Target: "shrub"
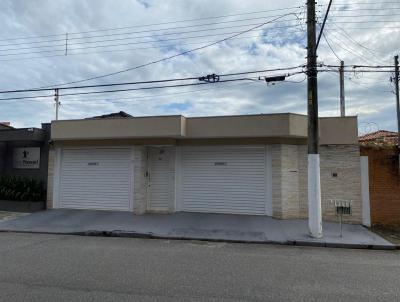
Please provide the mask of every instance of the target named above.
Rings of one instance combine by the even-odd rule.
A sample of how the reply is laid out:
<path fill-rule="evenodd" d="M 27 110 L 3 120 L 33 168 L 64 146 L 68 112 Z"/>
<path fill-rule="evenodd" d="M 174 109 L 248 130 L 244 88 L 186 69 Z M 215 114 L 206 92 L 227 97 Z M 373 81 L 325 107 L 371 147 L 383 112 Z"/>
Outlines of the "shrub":
<path fill-rule="evenodd" d="M 18 177 L 14 176 L 0 176 L 0 200 L 25 201 L 45 201 L 46 191 L 43 181 L 39 181 L 31 178 Z"/>

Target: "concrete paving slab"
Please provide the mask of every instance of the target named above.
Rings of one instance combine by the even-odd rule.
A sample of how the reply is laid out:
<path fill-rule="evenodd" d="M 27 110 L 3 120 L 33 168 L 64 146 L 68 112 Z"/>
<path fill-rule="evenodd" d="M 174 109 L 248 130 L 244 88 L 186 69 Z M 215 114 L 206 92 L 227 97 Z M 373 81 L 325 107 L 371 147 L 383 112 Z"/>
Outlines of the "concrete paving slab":
<path fill-rule="evenodd" d="M 14 212 L 6 211 L 0 211 L 0 221 L 3 221 L 15 219 L 24 216 L 29 215 L 29 213 Z"/>
<path fill-rule="evenodd" d="M 315 239 L 308 236 L 307 220 L 280 220 L 264 216 L 231 215 L 219 214 L 192 213 L 154 214 L 134 215 L 129 212 L 55 209 L 35 213 L 12 220 L 0 222 L 0 231 L 49 233 L 60 234 L 77 234 L 134 237 L 142 237 L 223 241 L 238 242 L 269 243 L 357 248 L 395 249 L 396 246 L 360 225 L 343 224 L 343 237 L 340 237 L 340 227 L 338 223 L 328 222 L 323 223 L 324 237 L 320 239 Z"/>

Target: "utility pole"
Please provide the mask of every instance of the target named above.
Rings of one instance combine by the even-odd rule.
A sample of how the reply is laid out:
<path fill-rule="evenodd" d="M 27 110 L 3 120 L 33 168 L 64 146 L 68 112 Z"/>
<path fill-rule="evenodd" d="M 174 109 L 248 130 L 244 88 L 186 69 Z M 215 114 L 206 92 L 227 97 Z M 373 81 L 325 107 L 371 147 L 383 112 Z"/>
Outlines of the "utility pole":
<path fill-rule="evenodd" d="M 400 110 L 399 91 L 399 65 L 398 56 L 397 54 L 394 58 L 395 64 L 395 83 L 396 103 L 397 117 L 398 143 L 397 141 L 399 150 L 400 148 Z M 400 154 L 399 157 L 400 159 Z"/>
<path fill-rule="evenodd" d="M 59 97 L 59 90 L 57 87 L 55 90 L 55 98 L 54 96 L 56 110 L 55 119 L 56 120 L 58 120 L 59 108 L 60 104 Z"/>
<path fill-rule="evenodd" d="M 345 116 L 345 100 L 344 81 L 344 61 L 341 61 L 340 68 L 339 67 L 340 81 L 340 116 L 343 117 Z"/>
<path fill-rule="evenodd" d="M 308 0 L 307 5 L 307 65 L 308 113 L 308 204 L 309 226 L 310 235 L 315 238 L 322 238 L 322 224 L 321 201 L 320 174 L 319 142 L 318 117 L 318 89 L 317 76 L 316 27 L 315 0 Z"/>

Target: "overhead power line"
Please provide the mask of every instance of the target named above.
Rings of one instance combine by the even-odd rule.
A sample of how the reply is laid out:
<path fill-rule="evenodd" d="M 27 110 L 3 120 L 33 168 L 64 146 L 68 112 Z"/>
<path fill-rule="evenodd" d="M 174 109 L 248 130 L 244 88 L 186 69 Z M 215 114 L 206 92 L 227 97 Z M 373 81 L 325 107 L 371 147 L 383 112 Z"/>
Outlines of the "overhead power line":
<path fill-rule="evenodd" d="M 112 49 L 96 50 L 97 51 L 73 52 L 77 50 L 75 48 L 74 50 L 68 49 L 68 56 L 65 55 L 65 49 L 55 50 L 53 51 L 61 54 L 48 55 L 36 56 L 26 56 L 10 58 L 6 59 L 0 59 L 0 62 L 4 62 L 26 60 L 39 59 L 57 57 L 64 57 L 82 55 L 92 54 L 99 53 L 108 53 L 130 51 L 139 50 L 156 49 L 160 49 L 174 47 L 178 44 L 176 43 L 170 44 L 155 46 L 136 47 L 134 48 L 129 47 L 127 48 Z M 285 28 L 293 28 L 284 32 L 287 33 L 305 33 L 304 30 L 296 29 L 296 26 L 291 25 L 289 26 L 280 26 L 269 29 L 267 33 L 237 37 L 230 39 L 230 41 L 235 40 L 248 39 L 250 38 L 265 37 L 269 35 L 273 32 L 279 31 Z M 179 46 L 188 45 L 199 45 L 214 42 L 214 40 L 209 40 L 197 42 L 187 42 L 182 38 L 183 42 L 178 40 Z M 101 46 L 98 48 L 117 47 L 115 43 L 114 45 Z M 130 45 L 130 43 L 126 43 L 117 46 L 124 46 Z M 214 34 L 209 36 L 215 36 Z M 82 48 L 83 51 L 86 48 Z M 32 52 L 28 53 L 32 55 Z"/>
<path fill-rule="evenodd" d="M 350 70 L 346 69 L 348 70 L 344 70 L 344 72 L 349 73 L 353 73 L 357 72 L 362 73 L 391 73 L 393 72 L 392 68 L 391 70 L 372 70 L 374 69 L 368 70 L 354 70 Z M 340 71 L 330 70 L 318 70 L 318 72 L 338 72 Z"/>
<path fill-rule="evenodd" d="M 361 5 L 374 5 L 378 4 L 380 5 L 395 4 L 399 4 L 399 2 L 397 1 L 389 1 L 371 2 L 361 2 L 353 1 L 351 2 L 338 2 L 340 3 L 335 2 L 331 5 L 334 6 L 342 6 L 346 7 L 350 5 L 352 6 Z M 327 5 L 322 4 L 321 6 L 325 6 Z"/>
<path fill-rule="evenodd" d="M 198 21 L 216 19 L 231 17 L 241 16 L 245 15 L 258 14 L 267 12 L 282 11 L 292 10 L 299 9 L 303 6 L 291 6 L 293 7 L 288 7 L 276 9 L 263 10 L 248 12 L 233 14 L 215 16 L 199 18 L 191 19 L 180 20 L 176 20 L 164 22 L 138 25 L 133 25 L 121 27 L 107 28 L 94 30 L 74 32 L 67 33 L 71 36 L 74 35 L 78 35 L 98 32 L 113 31 L 128 29 L 133 28 L 139 28 L 164 25 L 179 23 Z M 13 38 L 1 38 L 0 41 L 11 41 L 27 39 L 34 39 L 52 37 L 65 37 L 65 33 L 60 33 L 58 34 L 51 34 L 45 35 L 29 36 Z"/>
<path fill-rule="evenodd" d="M 41 92 L 52 91 L 56 89 L 61 90 L 76 90 L 92 88 L 96 88 L 120 86 L 127 86 L 149 84 L 167 83 L 169 82 L 188 81 L 199 80 L 201 76 L 194 76 L 190 77 L 165 79 L 129 82 L 123 82 L 104 84 L 85 85 L 65 87 L 44 88 L 12 90 L 4 90 L 0 91 L 0 94 L 22 93 L 33 92 Z M 266 69 L 256 70 L 237 72 L 218 74 L 218 77 L 223 78 L 235 76 L 239 76 L 272 72 L 293 71 L 287 74 L 290 76 L 303 73 L 304 73 L 305 64 L 301 64 L 303 65 Z M 352 70 L 346 70 L 346 72 L 351 72 L 358 71 L 357 68 L 361 72 L 391 72 L 391 68 L 395 67 L 392 65 L 344 65 L 345 68 L 352 68 Z M 320 73 L 329 71 L 336 72 L 335 68 L 339 68 L 339 65 L 325 64 L 318 64 Z M 297 69 L 301 69 L 301 71 L 294 71 Z M 324 67 L 329 69 L 320 69 Z M 378 70 L 380 69 L 386 69 L 384 70 Z"/>
<path fill-rule="evenodd" d="M 75 50 L 68 50 L 68 56 L 65 55 L 65 49 L 53 51 L 61 54 L 34 56 L 29 56 L 17 57 L 5 59 L 0 59 L 0 62 L 4 62 L 26 60 L 38 59 L 58 57 L 68 57 L 72 56 L 102 53 L 107 53 L 120 52 L 140 50 L 157 49 L 163 49 L 167 48 L 176 47 L 177 43 L 169 44 L 157 46 L 133 47 L 114 49 L 108 49 L 91 51 L 73 52 Z M 268 33 L 238 37 L 230 39 L 230 41 L 235 40 L 247 39 L 261 37 L 265 37 L 278 30 L 285 28 L 290 28 L 295 26 L 281 26 L 268 29 Z M 183 40 L 178 42 L 178 46 L 199 45 L 216 41 L 214 40 L 209 40 L 197 42 L 187 42 Z M 289 31 L 285 31 L 285 33 L 304 33 L 304 31 L 299 29 L 292 29 Z M 101 47 L 95 49 L 110 47 L 117 47 L 117 45 L 111 45 L 107 46 Z M 121 46 L 125 46 L 130 45 L 130 43 L 118 45 Z M 215 36 L 214 34 L 209 36 Z M 86 48 L 82 48 L 83 51 Z"/>
<path fill-rule="evenodd" d="M 337 36 L 338 33 L 342 33 L 340 31 L 336 31 L 336 32 L 330 30 L 327 32 L 331 35 L 329 36 L 334 39 L 336 43 L 335 44 L 342 49 L 351 54 L 357 57 L 363 61 L 369 64 L 372 60 L 375 64 L 381 64 L 382 60 L 378 58 L 370 58 L 366 57 L 365 53 L 357 46 L 354 48 L 349 45 L 349 42 L 343 41 L 342 39 Z M 350 43 L 355 43 L 345 36 L 343 36 L 345 39 L 350 40 Z"/>
<path fill-rule="evenodd" d="M 323 33 L 324 29 L 329 13 L 332 4 L 332 0 L 330 0 L 326 11 L 322 25 L 319 33 L 315 49 L 315 51 L 317 51 L 320 41 L 321 37 Z"/>
<path fill-rule="evenodd" d="M 323 34 L 324 40 L 325 40 L 328 46 L 331 51 L 339 61 L 343 61 L 342 60 L 337 54 L 331 46 L 330 43 L 327 38 L 324 32 Z"/>
<path fill-rule="evenodd" d="M 164 85 L 158 86 L 153 86 L 132 88 L 118 89 L 97 91 L 77 92 L 61 94 L 58 96 L 62 97 L 67 96 L 83 95 L 98 94 L 111 93 L 133 91 L 145 90 L 164 89 L 182 87 L 196 86 L 205 85 L 211 85 L 223 83 L 242 81 L 247 81 L 251 79 L 244 77 L 242 78 L 228 79 L 224 80 L 220 80 L 216 82 L 202 82 L 183 84 Z M 49 98 L 55 96 L 52 94 L 50 95 L 26 96 L 16 97 L 0 98 L 0 101 L 15 100 L 28 99 Z M 300 72 L 296 72 L 284 75 L 288 77 L 296 74 L 305 73 L 302 71 Z"/>
<path fill-rule="evenodd" d="M 6 90 L 0 91 L 0 94 L 18 93 L 33 92 L 53 91 L 54 89 L 63 90 L 71 90 L 92 88 L 96 88 L 118 86 L 125 86 L 146 84 L 150 84 L 172 82 L 183 81 L 198 80 L 201 76 L 194 76 L 196 77 L 174 78 L 170 79 L 154 80 L 142 81 L 128 82 L 124 82 L 104 84 L 87 85 L 79 86 L 62 87 L 48 88 L 28 89 L 12 90 Z M 286 71 L 298 69 L 304 67 L 304 65 L 297 65 L 299 66 L 294 66 L 279 68 L 267 69 L 247 71 L 237 72 L 231 73 L 219 74 L 219 77 L 225 77 L 236 76 L 252 74 L 281 71 Z"/>
<path fill-rule="evenodd" d="M 367 18 L 374 17 L 385 17 L 400 16 L 400 14 L 395 14 L 392 13 L 388 14 L 379 14 L 357 15 L 353 14 L 349 15 L 335 14 L 330 17 L 341 18 L 360 18 L 369 17 Z M 375 21 L 373 20 L 367 20 L 372 23 Z"/>
<path fill-rule="evenodd" d="M 215 25 L 221 25 L 221 23 L 204 24 L 199 26 L 191 26 L 179 27 L 182 29 L 187 29 L 191 27 L 195 27 L 196 29 L 192 30 L 169 32 L 165 32 L 147 35 L 140 35 L 130 36 L 136 33 L 136 32 L 121 33 L 109 35 L 107 36 L 126 36 L 128 37 L 110 39 L 96 40 L 77 42 L 70 42 L 75 39 L 68 38 L 68 44 L 69 50 L 71 46 L 78 45 L 93 44 L 98 43 L 119 41 L 135 39 L 148 38 L 152 38 L 169 36 L 174 35 L 180 35 L 189 33 L 206 32 L 227 29 L 258 25 L 259 23 L 246 23 L 238 25 L 232 25 L 220 27 L 215 27 L 203 29 L 198 29 L 196 28 L 201 27 Z M 65 38 L 60 40 L 53 40 L 56 41 L 61 41 L 64 43 L 60 43 L 51 45 L 43 45 L 22 47 L 8 48 L 1 48 L 0 51 L 22 50 L 27 49 L 35 49 L 55 47 L 65 47 Z M 225 23 L 235 23 L 239 21 L 252 21 L 258 19 L 265 19 L 265 17 L 261 17 L 263 18 L 249 19 L 228 21 Z M 19 46 L 27 44 L 34 44 L 32 43 L 20 43 L 18 44 L 10 44 L 0 45 L 0 47 L 13 46 Z M 287 22 L 292 21 L 296 21 L 299 19 L 295 18 L 294 19 L 281 21 L 271 22 L 272 23 Z M 39 43 L 49 43 L 54 41 L 44 41 Z M 156 32 L 159 30 L 152 30 L 146 32 Z M 83 39 L 95 38 L 93 37 L 83 37 Z M 105 36 L 95 36 L 98 37 L 107 37 Z M 275 15 L 270 17 L 276 17 Z"/>
<path fill-rule="evenodd" d="M 167 39 L 156 39 L 144 41 L 139 41 L 124 43 L 113 44 L 99 45 L 79 47 L 70 47 L 79 44 L 79 45 L 86 44 L 91 44 L 91 42 L 80 43 L 74 44 L 68 44 L 68 51 L 82 50 L 99 48 L 131 45 L 146 44 L 159 43 L 163 43 L 173 41 L 185 40 L 202 38 L 206 37 L 221 36 L 231 34 L 239 33 L 241 31 L 232 31 L 228 32 L 200 35 L 184 37 L 180 37 Z M 63 52 L 65 51 L 65 45 L 58 45 L 56 46 L 50 46 L 53 47 L 62 47 L 62 49 L 54 50 L 48 50 L 34 51 L 0 54 L 0 57 L 9 56 L 40 53 Z M 100 41 L 103 42 L 129 40 L 138 39 L 134 37 L 132 38 L 127 38 L 110 40 Z M 220 29 L 227 29 L 237 27 L 233 26 L 229 27 L 219 28 Z M 257 25 L 253 23 L 247 26 L 252 26 Z M 296 27 L 296 25 L 292 25 L 289 27 Z M 242 25 L 238 27 L 245 27 L 245 25 Z M 200 32 L 205 30 L 199 31 L 192 31 L 195 32 Z M 94 43 L 100 43 L 98 41 Z M 37 48 L 43 48 L 42 46 Z M 26 49 L 31 49 L 30 47 Z M 47 46 L 45 47 L 51 47 Z"/>
<path fill-rule="evenodd" d="M 342 27 L 336 24 L 333 25 L 340 30 L 347 38 L 347 39 L 351 41 L 355 44 L 362 48 L 363 48 L 368 51 L 372 54 L 377 53 L 382 53 L 382 52 L 369 48 L 362 44 L 358 41 L 351 37 L 351 35 Z"/>
<path fill-rule="evenodd" d="M 331 21 L 330 23 L 347 24 L 354 24 L 369 23 L 373 24 L 374 23 L 391 23 L 391 24 L 395 23 L 399 23 L 400 21 L 388 20 L 362 20 L 358 21 Z"/>
<path fill-rule="evenodd" d="M 185 51 L 166 57 L 143 64 L 121 70 L 114 72 L 92 77 L 87 78 L 79 80 L 62 83 L 39 87 L 40 88 L 48 88 L 56 86 L 64 86 L 93 80 L 107 77 L 123 73 L 141 68 L 172 59 L 173 58 L 191 53 L 199 50 L 204 49 L 223 42 L 246 33 L 270 23 L 288 16 L 293 15 L 293 13 L 289 13 L 265 22 L 253 27 L 217 41 L 195 48 Z"/>
<path fill-rule="evenodd" d="M 355 64 L 351 65 L 344 65 L 345 68 L 367 68 L 376 69 L 389 68 L 393 68 L 396 66 L 392 65 L 362 65 Z M 322 66 L 327 67 L 333 68 L 337 68 L 341 66 L 340 65 L 336 65 L 322 64 Z"/>
<path fill-rule="evenodd" d="M 214 90 L 218 89 L 235 87 L 243 85 L 253 84 L 255 82 L 241 82 L 239 83 L 227 83 L 223 85 L 209 85 L 212 87 L 197 89 L 192 89 L 190 90 L 171 93 L 167 93 L 147 95 L 135 96 L 112 98 L 113 99 L 107 98 L 89 98 L 85 97 L 84 102 L 92 102 L 103 101 L 105 102 L 117 100 L 123 102 L 124 100 L 143 99 L 148 99 L 152 98 L 156 101 L 161 98 L 166 97 L 178 95 L 182 95 L 195 93 L 202 92 L 211 92 Z M 68 102 L 82 102 L 82 99 L 78 99 L 74 98 L 73 99 L 63 98 L 63 103 Z M 252 80 L 252 77 L 247 78 Z"/>
<path fill-rule="evenodd" d="M 248 77 L 249 82 L 229 83 L 224 83 L 217 85 L 210 85 L 211 87 L 199 89 L 193 89 L 185 91 L 172 93 L 153 94 L 149 95 L 141 96 L 135 96 L 112 98 L 107 97 L 99 98 L 89 98 L 85 96 L 84 100 L 75 98 L 69 99 L 70 96 L 63 97 L 63 104 L 80 103 L 89 103 L 110 102 L 112 103 L 117 102 L 122 103 L 126 101 L 135 101 L 139 99 L 152 99 L 155 101 L 172 96 L 178 95 L 193 94 L 201 92 L 202 93 L 208 93 L 214 90 L 218 90 L 246 85 L 256 84 L 260 85 L 264 85 L 266 87 L 272 87 L 264 84 L 266 83 L 257 79 L 260 77 Z M 27 99 L 27 101 L 32 101 L 41 102 L 45 101 L 54 102 L 54 100 L 47 98 L 43 99 Z M 279 83 L 300 83 L 304 82 L 305 78 L 299 81 L 293 81 L 287 80 Z"/>
<path fill-rule="evenodd" d="M 255 25 L 257 24 L 245 24 L 220 28 L 198 29 L 197 28 L 205 27 L 209 27 L 214 25 L 218 25 L 248 21 L 261 20 L 267 18 L 271 18 L 278 17 L 281 15 L 274 15 L 270 16 L 265 16 L 254 18 L 239 19 L 235 20 L 223 21 L 213 23 L 209 23 L 168 28 L 156 29 L 140 31 L 132 32 L 119 33 L 115 33 L 104 35 L 92 36 L 88 36 L 73 38 L 68 34 L 69 45 L 75 45 L 95 43 L 114 41 L 123 40 L 129 38 L 119 38 L 104 40 L 87 41 L 79 42 L 72 42 L 70 41 L 78 40 L 107 37 L 114 36 L 130 35 L 140 33 L 152 33 L 161 32 L 163 33 L 153 34 L 144 36 L 130 37 L 133 38 L 144 38 L 162 36 L 175 34 L 197 32 L 214 30 Z M 65 37 L 62 39 L 48 40 L 42 41 L 26 42 L 18 43 L 0 44 L 0 47 L 15 46 L 27 45 L 32 44 L 39 44 L 55 42 L 65 42 Z M 196 28 L 196 30 L 192 31 L 169 33 L 168 31 L 172 30 L 181 29 L 188 29 L 191 28 Z M 48 45 L 42 46 L 30 46 L 30 48 L 50 47 L 53 45 Z M 276 21 L 270 23 L 277 23 L 283 21 Z M 55 45 L 64 46 L 64 43 Z M 290 20 L 285 21 L 296 21 L 297 19 Z M 14 50 L 12 49 L 3 49 L 6 50 Z"/>
<path fill-rule="evenodd" d="M 165 33 L 158 35 L 152 35 L 132 37 L 127 37 L 112 39 L 90 41 L 86 41 L 74 43 L 69 42 L 75 38 L 68 38 L 69 44 L 67 50 L 70 51 L 82 50 L 100 48 L 121 46 L 151 43 L 160 43 L 169 41 L 180 40 L 180 38 L 157 40 L 143 41 L 127 43 L 112 44 L 98 45 L 82 47 L 72 47 L 76 45 L 97 44 L 100 43 L 130 40 L 141 38 L 147 38 L 159 36 L 178 35 L 189 33 L 199 32 L 208 31 L 206 32 L 245 26 L 247 25 L 234 25 L 235 26 L 186 31 L 180 32 Z M 66 44 L 56 44 L 54 45 L 45 45 L 24 47 L 0 49 L 0 52 L 4 52 L 0 56 L 3 57 L 45 53 L 64 53 Z M 42 49 L 44 48 L 58 48 L 60 49 L 55 49 L 36 51 L 9 53 L 6 53 L 14 50 L 37 49 Z M 234 33 L 237 32 L 231 32 L 227 33 L 222 33 L 211 35 L 185 37 L 185 39 L 193 39 L 210 36 L 215 36 Z M 31 42 L 34 43 L 41 43 L 55 41 L 60 41 L 65 42 L 64 38 L 59 40 L 41 41 Z M 350 23 L 346 22 L 334 21 L 329 23 L 336 26 L 340 23 Z M 0 45 L 1 46 L 21 45 L 27 43 L 20 43 L 16 44 L 6 44 Z M 129 35 L 132 33 L 120 33 L 116 34 L 112 34 L 109 36 L 116 35 Z M 357 22 L 349 22 L 352 23 L 368 23 L 371 21 L 359 21 Z M 279 22 L 297 21 L 294 18 L 293 20 L 277 21 Z M 234 20 L 226 22 L 236 22 L 241 20 Z M 345 17 L 360 17 L 358 16 L 342 16 Z M 389 22 L 389 20 L 382 20 L 382 22 Z M 254 20 L 254 18 L 250 19 L 242 19 L 245 20 Z M 357 28 L 360 29 L 369 29 L 370 27 L 366 28 Z M 247 24 L 250 26 L 256 24 Z M 204 24 L 203 26 L 208 26 L 208 24 Z M 44 56 L 48 58 L 53 56 Z M 4 62 L 9 60 L 0 60 Z M 398 27 L 390 27 L 394 29 Z M 290 25 L 294 27 L 297 25 Z"/>
<path fill-rule="evenodd" d="M 105 90 L 96 91 L 76 92 L 60 94 L 60 97 L 83 95 L 101 94 L 134 91 L 148 90 L 173 88 L 216 84 L 250 80 L 254 80 L 248 77 L 243 77 L 241 78 L 227 79 L 214 82 L 200 82 L 184 84 L 163 85 L 157 86 L 151 86 L 132 88 Z M 362 65 L 346 65 L 345 68 L 351 67 L 353 69 L 344 69 L 343 72 L 348 73 L 352 73 L 356 72 L 363 73 L 392 73 L 394 69 L 386 69 L 394 66 L 384 66 Z M 0 98 L 0 101 L 13 100 L 30 99 L 53 98 L 54 94 L 49 94 L 45 95 L 40 95 L 28 96 L 14 97 Z M 87 86 L 81 86 L 65 88 L 60 89 L 74 89 L 106 87 L 112 85 L 116 86 L 121 85 L 127 85 L 127 83 L 116 83 L 112 84 Z M 336 65 L 329 65 L 319 64 L 318 72 L 338 72 L 338 70 L 332 69 L 340 66 Z M 252 71 L 250 72 L 242 72 L 219 75 L 219 77 L 239 75 L 264 72 L 262 71 Z M 279 75 L 275 75 L 275 77 L 283 76 L 288 77 L 306 73 L 303 70 Z M 1 93 L 24 92 L 33 92 L 35 91 L 30 90 L 26 91 L 1 91 Z M 158 83 L 170 81 L 171 80 L 160 80 L 156 81 L 148 81 L 145 83 Z M 329 69 L 321 69 L 321 67 L 325 67 Z M 36 91 L 48 91 L 46 90 L 34 90 Z M 286 69 L 274 69 L 277 70 L 288 70 Z M 369 68 L 367 69 L 356 69 L 358 68 Z M 304 81 L 299 81 L 295 83 L 300 83 Z M 300 67 L 304 67 L 302 64 Z M 55 90 L 54 88 L 49 90 Z"/>
<path fill-rule="evenodd" d="M 341 12 L 352 11 L 375 11 L 378 9 L 375 7 L 373 8 L 359 8 L 351 9 L 347 8 L 343 9 L 331 9 L 331 11 Z M 389 11 L 396 10 L 400 10 L 400 7 L 383 7 L 379 8 L 380 11 L 391 10 Z"/>
<path fill-rule="evenodd" d="M 368 26 L 358 27 L 350 26 L 346 26 L 346 29 L 357 30 L 362 30 L 379 29 L 394 29 L 398 30 L 399 28 L 399 26 L 387 26 L 385 25 L 384 27 L 380 26 Z M 327 26 L 329 26 L 332 24 L 328 23 Z M 334 28 L 330 28 L 330 29 L 335 30 Z"/>

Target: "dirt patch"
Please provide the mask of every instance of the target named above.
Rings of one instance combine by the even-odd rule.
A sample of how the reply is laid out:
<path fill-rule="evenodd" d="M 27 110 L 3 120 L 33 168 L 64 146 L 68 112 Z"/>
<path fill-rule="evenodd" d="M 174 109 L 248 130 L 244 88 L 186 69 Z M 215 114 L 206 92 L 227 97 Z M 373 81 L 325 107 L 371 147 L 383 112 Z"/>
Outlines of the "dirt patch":
<path fill-rule="evenodd" d="M 383 237 L 387 240 L 395 244 L 400 245 L 400 226 L 387 227 L 381 226 L 374 226 L 371 228 L 371 232 L 372 231 Z"/>

